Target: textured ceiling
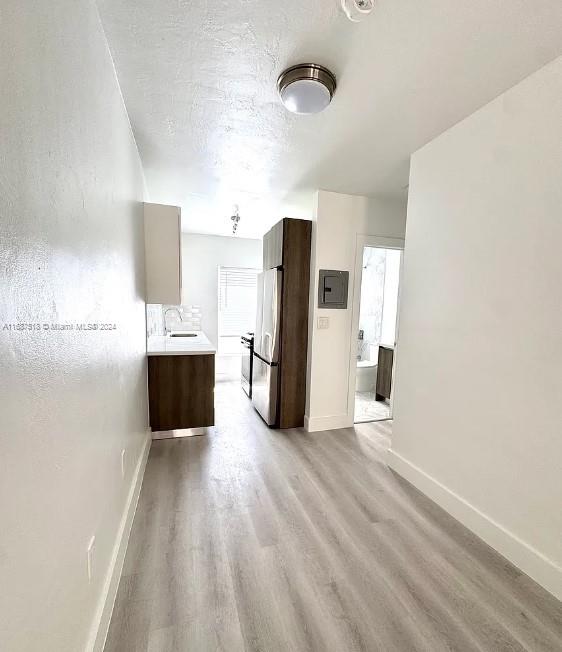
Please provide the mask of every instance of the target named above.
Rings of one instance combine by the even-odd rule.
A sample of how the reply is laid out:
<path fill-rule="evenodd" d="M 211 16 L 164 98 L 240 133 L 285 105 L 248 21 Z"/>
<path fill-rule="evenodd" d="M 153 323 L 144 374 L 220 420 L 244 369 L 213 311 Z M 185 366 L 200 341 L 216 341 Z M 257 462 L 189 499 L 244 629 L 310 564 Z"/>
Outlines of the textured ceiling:
<path fill-rule="evenodd" d="M 361 25 L 347 21 L 336 0 L 97 0 L 143 163 L 151 201 L 182 205 L 185 230 L 228 234 L 233 204 L 239 204 L 242 217 L 239 235 L 260 236 L 279 216 L 310 216 L 312 192 L 318 188 L 357 194 L 388 194 L 405 197 L 410 153 L 562 52 L 562 0 L 379 0 L 372 15 Z M 286 66 L 309 60 L 328 66 L 338 77 L 338 88 L 331 107 L 317 116 L 289 115 L 277 99 L 275 84 L 279 74 Z"/>

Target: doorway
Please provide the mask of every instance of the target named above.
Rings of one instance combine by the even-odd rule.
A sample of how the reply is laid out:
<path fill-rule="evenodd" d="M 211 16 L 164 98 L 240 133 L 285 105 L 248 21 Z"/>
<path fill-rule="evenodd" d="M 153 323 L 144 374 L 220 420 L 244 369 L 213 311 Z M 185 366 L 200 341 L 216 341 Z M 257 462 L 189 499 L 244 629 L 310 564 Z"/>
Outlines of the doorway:
<path fill-rule="evenodd" d="M 352 344 L 352 350 L 355 354 L 350 366 L 354 367 L 353 382 L 353 395 L 354 423 L 392 419 L 392 395 L 394 362 L 397 334 L 397 323 L 402 252 L 402 246 L 384 246 L 385 242 L 378 245 L 375 238 L 372 244 L 367 237 L 365 242 L 358 242 L 357 255 L 358 304 L 354 321 L 354 334 L 356 339 Z"/>

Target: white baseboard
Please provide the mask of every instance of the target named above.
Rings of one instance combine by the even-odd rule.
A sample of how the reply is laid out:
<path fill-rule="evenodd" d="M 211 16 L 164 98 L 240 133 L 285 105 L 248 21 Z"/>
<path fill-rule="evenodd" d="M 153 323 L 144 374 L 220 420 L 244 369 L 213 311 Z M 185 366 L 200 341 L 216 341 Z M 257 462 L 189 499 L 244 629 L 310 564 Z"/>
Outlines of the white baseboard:
<path fill-rule="evenodd" d="M 461 497 L 394 451 L 390 449 L 387 460 L 389 466 L 459 521 L 558 599 L 562 601 L 562 568 L 530 545 L 480 511 Z"/>
<path fill-rule="evenodd" d="M 336 415 L 319 417 L 310 417 L 305 414 L 304 421 L 305 429 L 309 432 L 315 432 L 325 430 L 329 430 L 345 428 L 353 426 L 353 418 L 350 419 L 349 414 L 344 414 L 340 415 Z"/>
<path fill-rule="evenodd" d="M 111 560 L 106 577 L 91 635 L 86 648 L 86 652 L 103 652 L 123 567 L 127 546 L 141 488 L 152 439 L 152 433 L 148 428 L 142 451 L 135 470 L 116 539 Z"/>

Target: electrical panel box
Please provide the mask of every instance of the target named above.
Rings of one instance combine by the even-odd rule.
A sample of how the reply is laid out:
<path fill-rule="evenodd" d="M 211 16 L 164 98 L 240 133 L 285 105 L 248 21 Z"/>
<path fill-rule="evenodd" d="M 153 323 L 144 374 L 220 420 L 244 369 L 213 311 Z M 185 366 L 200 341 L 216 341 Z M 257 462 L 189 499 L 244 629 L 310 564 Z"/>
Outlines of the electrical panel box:
<path fill-rule="evenodd" d="M 347 309 L 349 271 L 327 270 L 319 270 L 319 277 L 318 302 L 318 308 L 331 309 Z"/>

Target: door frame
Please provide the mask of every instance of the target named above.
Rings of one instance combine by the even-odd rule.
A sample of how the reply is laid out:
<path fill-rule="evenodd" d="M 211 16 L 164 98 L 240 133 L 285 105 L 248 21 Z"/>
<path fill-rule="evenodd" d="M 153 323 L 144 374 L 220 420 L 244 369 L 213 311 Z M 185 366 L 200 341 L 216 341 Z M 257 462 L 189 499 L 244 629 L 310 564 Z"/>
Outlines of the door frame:
<path fill-rule="evenodd" d="M 355 254 L 355 268 L 353 292 L 351 329 L 350 338 L 348 396 L 348 418 L 355 424 L 355 395 L 357 368 L 357 336 L 359 328 L 360 306 L 363 266 L 363 252 L 365 247 L 369 247 L 399 250 L 403 252 L 405 242 L 404 238 L 388 237 L 365 235 L 357 235 Z M 402 252 L 400 268 L 397 317 L 394 355 L 393 362 L 393 386 L 394 384 L 394 370 L 396 366 L 396 362 L 398 335 L 398 326 L 400 311 L 400 298 L 402 287 L 403 257 Z M 393 407 L 394 391 L 392 391 L 390 402 L 390 419 L 393 414 Z"/>

